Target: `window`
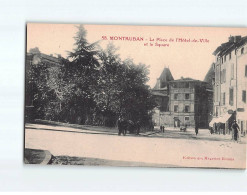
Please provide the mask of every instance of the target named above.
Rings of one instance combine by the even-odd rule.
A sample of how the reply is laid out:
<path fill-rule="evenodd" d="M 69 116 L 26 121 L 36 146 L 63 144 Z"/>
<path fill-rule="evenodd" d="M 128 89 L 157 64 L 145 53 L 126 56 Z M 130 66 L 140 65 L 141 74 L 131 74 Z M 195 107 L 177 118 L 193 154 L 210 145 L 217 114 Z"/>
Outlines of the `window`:
<path fill-rule="evenodd" d="M 189 117 L 185 117 L 185 120 L 188 121 L 189 119 Z"/>
<path fill-rule="evenodd" d="M 212 85 L 215 85 L 215 78 L 212 78 Z"/>
<path fill-rule="evenodd" d="M 229 53 L 229 60 L 231 60 L 231 53 Z"/>
<path fill-rule="evenodd" d="M 225 83 L 226 81 L 226 71 L 224 68 L 220 73 L 220 75 L 221 83 Z"/>
<path fill-rule="evenodd" d="M 224 57 L 224 63 L 226 60 L 226 54 Z"/>
<path fill-rule="evenodd" d="M 224 69 L 223 72 L 223 81 L 225 84 L 226 80 L 226 69 Z"/>
<path fill-rule="evenodd" d="M 240 125 L 241 124 L 240 126 L 241 134 L 243 133 L 244 125 L 244 121 L 241 121 Z"/>
<path fill-rule="evenodd" d="M 241 49 L 241 54 L 244 54 L 244 48 Z"/>
<path fill-rule="evenodd" d="M 231 64 L 231 79 L 234 79 L 234 64 Z"/>
<path fill-rule="evenodd" d="M 174 99 L 177 100 L 178 98 L 178 94 L 174 94 Z"/>
<path fill-rule="evenodd" d="M 226 70 L 224 68 L 220 73 L 220 77 L 221 83 L 224 83 L 226 79 L 225 78 Z"/>
<path fill-rule="evenodd" d="M 178 112 L 178 105 L 174 105 L 174 112 Z"/>
<path fill-rule="evenodd" d="M 185 107 L 185 112 L 188 113 L 189 112 L 189 108 L 190 108 L 187 104 Z"/>
<path fill-rule="evenodd" d="M 246 90 L 243 90 L 242 93 L 242 100 L 245 104 L 246 102 Z"/>
<path fill-rule="evenodd" d="M 245 65 L 245 77 L 247 77 L 247 65 Z"/>
<path fill-rule="evenodd" d="M 185 94 L 185 99 L 188 100 L 190 98 L 190 94 Z"/>
<path fill-rule="evenodd" d="M 218 101 L 218 86 L 216 86 L 215 89 L 214 97 L 215 101 Z"/>
<path fill-rule="evenodd" d="M 233 88 L 230 88 L 229 91 L 229 103 L 232 107 L 234 99 L 233 95 L 234 91 Z"/>
<path fill-rule="evenodd" d="M 220 80 L 222 84 L 222 71 L 220 71 Z"/>
<path fill-rule="evenodd" d="M 222 105 L 225 105 L 225 93 L 222 93 Z"/>
<path fill-rule="evenodd" d="M 189 88 L 189 83 L 187 82 L 180 82 L 178 83 L 174 83 L 173 86 L 175 88 Z"/>

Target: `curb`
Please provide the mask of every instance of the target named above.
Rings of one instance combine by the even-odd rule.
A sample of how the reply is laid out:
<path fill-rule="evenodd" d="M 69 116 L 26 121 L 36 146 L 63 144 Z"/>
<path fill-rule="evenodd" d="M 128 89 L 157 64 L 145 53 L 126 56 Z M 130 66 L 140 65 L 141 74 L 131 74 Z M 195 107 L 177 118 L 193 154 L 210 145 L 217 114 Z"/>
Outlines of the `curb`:
<path fill-rule="evenodd" d="M 67 123 L 52 121 L 47 120 L 35 119 L 35 123 L 42 124 L 46 124 L 47 126 L 47 124 L 60 126 L 69 127 L 80 129 L 91 130 L 90 127 L 101 127 L 99 126 L 87 125 L 83 125 L 75 124 Z"/>
<path fill-rule="evenodd" d="M 52 160 L 52 156 L 50 152 L 47 150 L 43 151 L 45 152 L 45 156 L 44 160 L 39 164 L 44 165 L 50 164 L 51 160 Z"/>

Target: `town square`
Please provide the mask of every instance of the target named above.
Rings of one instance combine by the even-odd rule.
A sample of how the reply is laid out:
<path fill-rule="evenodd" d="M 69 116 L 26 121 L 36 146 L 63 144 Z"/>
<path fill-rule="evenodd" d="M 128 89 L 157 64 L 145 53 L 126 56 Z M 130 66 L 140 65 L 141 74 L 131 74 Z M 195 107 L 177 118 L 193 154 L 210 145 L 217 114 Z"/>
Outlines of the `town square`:
<path fill-rule="evenodd" d="M 247 36 L 240 30 L 230 29 L 238 35 L 225 34 L 224 41 L 217 45 L 209 38 L 169 38 L 165 39 L 157 38 L 157 40 L 166 40 L 170 45 L 166 48 L 155 48 L 154 39 L 146 39 L 149 31 L 157 32 L 156 28 L 162 33 L 162 27 L 138 27 L 133 26 L 128 29 L 124 26 L 102 26 L 104 36 L 95 35 L 99 26 L 95 25 L 62 25 L 60 29 L 71 29 L 75 36 L 71 38 L 74 48 L 66 54 L 55 53 L 51 54 L 43 51 L 53 46 L 47 42 L 45 46 L 35 38 L 39 28 L 47 29 L 47 34 L 39 35 L 44 38 L 56 29 L 60 28 L 59 24 L 35 24 L 29 23 L 27 27 L 26 80 L 25 97 L 25 152 L 25 163 L 35 164 L 34 156 L 46 156 L 42 151 L 47 151 L 48 157 L 44 157 L 48 164 L 55 164 L 123 166 L 187 167 L 236 168 L 240 169 L 245 168 L 247 120 L 246 116 L 247 58 Z M 191 62 L 194 57 L 191 52 L 196 47 L 205 52 L 210 47 L 212 53 L 201 54 L 194 65 L 179 64 L 185 61 Z M 110 29 L 117 34 L 121 28 L 127 35 L 108 40 L 113 33 L 106 34 Z M 186 28 L 191 37 L 197 32 L 197 28 Z M 169 50 L 180 51 L 185 54 L 168 55 Z M 167 61 L 160 63 L 159 56 L 167 55 Z M 179 27 L 163 27 L 177 33 Z M 139 39 L 138 28 L 147 33 Z M 200 65 L 200 58 L 210 62 L 206 65 Z M 136 48 L 133 44 L 138 44 L 140 53 L 131 51 Z M 136 58 L 141 57 L 148 63 L 138 62 Z M 128 36 L 131 28 L 134 32 L 133 36 Z M 207 32 L 211 34 L 212 28 L 205 28 Z M 90 43 L 87 38 L 91 36 Z M 219 28 L 219 33 L 224 30 Z M 158 34 L 157 37 L 165 37 Z M 129 57 L 129 49 L 132 53 Z M 211 63 L 207 56 L 210 56 Z M 178 37 L 183 37 L 178 33 Z"/>

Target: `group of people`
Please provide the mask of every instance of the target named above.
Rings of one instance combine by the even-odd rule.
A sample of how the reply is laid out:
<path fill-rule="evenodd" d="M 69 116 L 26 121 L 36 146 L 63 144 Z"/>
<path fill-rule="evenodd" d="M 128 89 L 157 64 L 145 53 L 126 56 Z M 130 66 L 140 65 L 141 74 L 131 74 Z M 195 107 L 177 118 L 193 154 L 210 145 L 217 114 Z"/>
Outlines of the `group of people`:
<path fill-rule="evenodd" d="M 160 127 L 160 131 L 164 133 L 165 128 L 162 124 Z"/>
<path fill-rule="evenodd" d="M 141 124 L 139 120 L 137 122 L 133 122 L 133 121 L 125 119 L 124 117 L 120 115 L 120 116 L 117 121 L 118 133 L 119 137 L 122 133 L 125 136 L 128 130 L 130 134 L 135 133 L 137 135 L 141 134 L 140 133 Z"/>
<path fill-rule="evenodd" d="M 136 122 L 134 122 L 130 120 L 125 119 L 123 116 L 120 116 L 117 121 L 118 133 L 118 135 L 122 135 L 120 134 L 126 135 L 127 131 L 129 131 L 129 133 L 139 135 L 140 133 L 141 124 L 139 120 Z M 238 141 L 240 136 L 239 133 L 240 129 L 236 121 L 237 120 L 234 120 L 231 126 L 231 128 L 233 135 L 233 139 L 236 141 Z M 220 130 L 220 126 L 216 124 L 213 124 L 214 127 L 210 127 L 210 133 L 213 134 L 214 132 L 218 132 Z M 197 122 L 195 125 L 195 133 L 197 137 L 199 130 L 199 126 Z M 165 132 L 165 128 L 164 125 L 161 125 L 160 127 L 160 131 L 164 133 Z M 188 126 L 184 127 L 187 128 L 187 127 Z M 152 127 L 151 130 L 153 129 Z M 152 126 L 153 128 L 153 125 Z"/>
<path fill-rule="evenodd" d="M 216 133 L 220 133 L 218 134 L 222 133 L 225 134 L 226 132 L 225 128 L 225 124 L 221 123 L 214 123 L 212 128 L 211 126 L 209 129 L 211 134 Z M 231 126 L 230 124 L 230 129 L 232 130 L 233 138 L 234 141 L 238 141 L 240 136 L 240 132 L 239 134 L 240 129 L 238 124 L 237 123 L 235 119 L 232 124 Z"/>
<path fill-rule="evenodd" d="M 226 124 L 222 123 L 218 122 L 220 123 L 214 123 L 212 128 L 211 126 L 210 128 L 210 132 L 211 134 L 216 133 L 225 135 L 226 133 L 225 129 L 225 125 Z"/>

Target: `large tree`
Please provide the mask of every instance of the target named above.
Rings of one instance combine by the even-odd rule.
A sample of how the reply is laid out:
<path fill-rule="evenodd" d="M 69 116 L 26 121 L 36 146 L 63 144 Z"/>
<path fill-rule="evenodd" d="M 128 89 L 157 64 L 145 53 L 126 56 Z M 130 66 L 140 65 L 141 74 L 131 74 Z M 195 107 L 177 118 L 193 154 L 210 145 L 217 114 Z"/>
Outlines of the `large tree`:
<path fill-rule="evenodd" d="M 117 53 L 117 49 L 111 42 L 104 51 L 103 49 L 100 56 L 101 67 L 100 74 L 98 78 L 98 83 L 97 87 L 92 90 L 97 107 L 97 113 L 103 116 L 103 124 L 108 125 L 114 125 L 117 117 L 121 114 L 125 115 L 126 118 L 136 121 L 138 120 L 147 121 L 149 112 L 154 106 L 151 96 L 149 88 L 146 84 L 148 80 L 148 75 L 149 73 L 147 65 L 141 64 L 135 65 L 132 59 L 127 59 L 122 61 Z"/>
<path fill-rule="evenodd" d="M 97 85 L 91 86 L 91 90 L 93 93 L 94 100 L 96 104 L 96 109 L 95 109 L 97 117 L 96 119 L 96 123 L 99 122 L 105 125 L 114 125 L 117 115 L 119 111 L 119 95 L 121 90 L 120 85 L 121 82 L 120 77 L 122 77 L 122 69 L 123 69 L 119 55 L 116 53 L 118 49 L 110 42 L 105 50 L 100 50 L 100 61 L 101 67 L 99 71 L 99 74 L 97 78 Z"/>
<path fill-rule="evenodd" d="M 126 114 L 128 118 L 129 118 L 135 121 L 137 120 L 142 121 L 142 124 L 149 121 L 150 117 L 150 112 L 154 107 L 155 105 L 152 97 L 151 94 L 149 86 L 146 84 L 149 78 L 148 77 L 149 72 L 148 68 L 145 64 L 141 64 L 135 65 L 131 59 L 127 59 L 123 61 L 123 68 L 124 66 L 123 76 L 124 82 L 122 82 L 121 87 L 121 93 L 119 94 L 119 98 L 121 103 L 121 107 L 120 108 L 121 112 Z"/>
<path fill-rule="evenodd" d="M 149 71 L 145 64 L 136 64 L 130 59 L 121 60 L 116 47 L 111 42 L 105 50 L 98 48 L 98 42 L 89 43 L 86 38 L 87 33 L 83 26 L 79 24 L 78 31 L 75 36 L 75 49 L 69 53 L 68 59 L 60 58 L 60 66 L 54 67 L 41 61 L 37 64 L 33 65 L 27 72 L 27 84 L 33 86 L 32 91 L 34 94 L 34 104 L 37 118 L 62 121 L 66 122 L 84 124 L 93 124 L 110 126 L 114 126 L 117 118 L 121 113 L 128 119 L 135 121 L 139 120 L 145 125 L 150 119 L 150 112 L 155 105 L 151 95 L 150 90 L 147 84 Z M 30 51 L 35 54 L 39 53 L 38 47 Z"/>
<path fill-rule="evenodd" d="M 99 74 L 100 65 L 98 57 L 97 42 L 93 43 L 89 43 L 86 38 L 87 32 L 82 25 L 77 26 L 78 30 L 75 37 L 75 47 L 74 51 L 69 53 L 69 62 L 65 63 L 65 72 L 64 79 L 67 83 L 67 95 L 66 104 L 67 112 L 69 116 L 71 122 L 84 123 L 90 123 L 90 116 L 94 107 L 94 102 L 92 93 L 90 88 L 97 85 L 97 78 Z"/>

